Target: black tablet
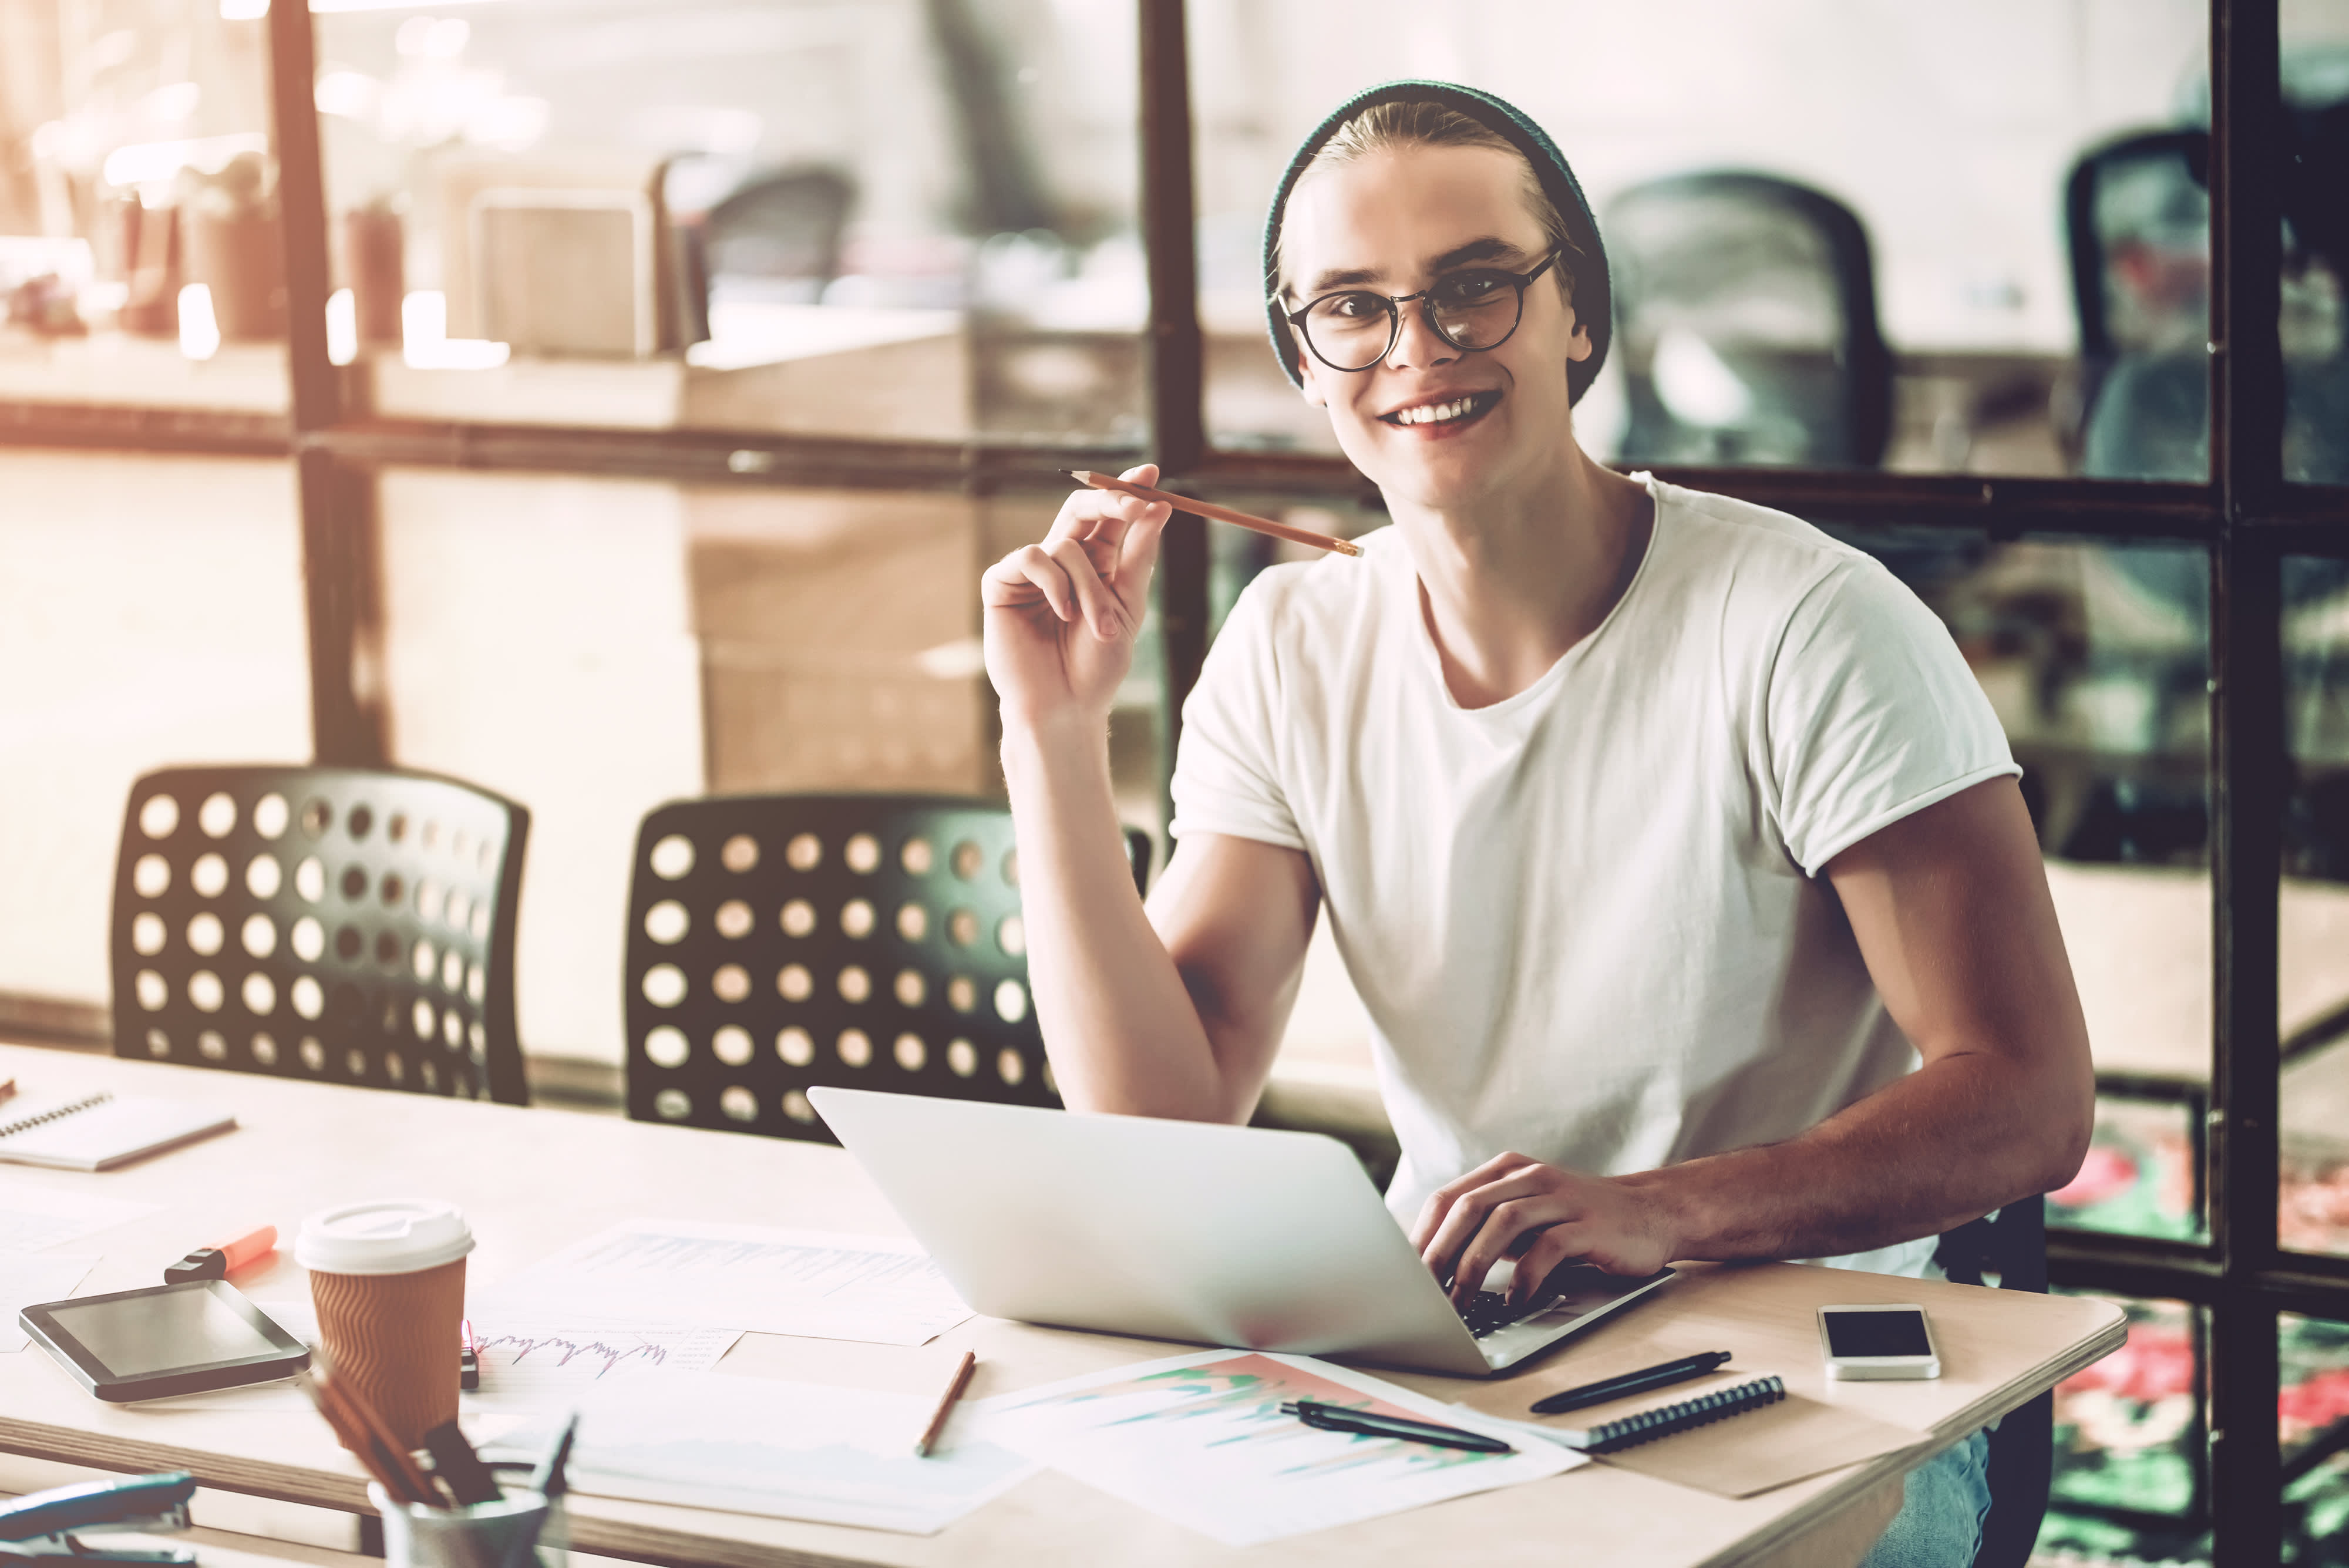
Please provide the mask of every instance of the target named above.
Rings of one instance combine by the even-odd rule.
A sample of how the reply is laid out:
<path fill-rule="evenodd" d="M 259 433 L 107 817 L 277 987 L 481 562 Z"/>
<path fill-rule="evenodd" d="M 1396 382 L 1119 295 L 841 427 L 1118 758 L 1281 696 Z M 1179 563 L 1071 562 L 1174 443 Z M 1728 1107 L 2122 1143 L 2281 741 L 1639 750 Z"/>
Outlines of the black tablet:
<path fill-rule="evenodd" d="M 288 1377 L 307 1366 L 309 1350 L 224 1281 L 184 1282 L 26 1306 L 18 1314 L 19 1324 L 98 1399 L 126 1402 L 205 1391 Z"/>

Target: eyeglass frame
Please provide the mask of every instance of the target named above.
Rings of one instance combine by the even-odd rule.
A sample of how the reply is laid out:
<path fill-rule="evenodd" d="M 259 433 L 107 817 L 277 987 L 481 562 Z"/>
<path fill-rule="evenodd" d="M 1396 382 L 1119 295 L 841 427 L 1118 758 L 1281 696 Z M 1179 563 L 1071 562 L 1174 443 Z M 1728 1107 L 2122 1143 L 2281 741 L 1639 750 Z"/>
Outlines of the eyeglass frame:
<path fill-rule="evenodd" d="M 1284 312 L 1284 317 L 1296 330 L 1306 349 L 1331 371 L 1341 374 L 1358 374 L 1375 368 L 1392 353 L 1402 331 L 1402 306 L 1417 301 L 1424 322 L 1443 343 L 1464 353 L 1489 351 L 1505 344 L 1523 324 L 1525 296 L 1533 284 L 1559 261 L 1564 248 L 1553 246 L 1535 267 L 1522 274 L 1498 267 L 1459 266 L 1438 277 L 1428 288 L 1401 296 L 1378 295 L 1389 306 L 1390 331 L 1389 340 L 1377 356 L 1360 367 L 1340 367 L 1328 358 L 1315 344 L 1303 320 L 1321 301 L 1345 294 L 1377 294 L 1375 290 L 1354 288 L 1333 289 L 1313 297 L 1293 312 Z M 1431 296 L 1444 276 L 1479 270 L 1491 272 L 1509 280 L 1516 289 L 1518 304 L 1517 316 L 1510 329 L 1492 343 L 1476 348 L 1460 344 L 1436 321 Z"/>

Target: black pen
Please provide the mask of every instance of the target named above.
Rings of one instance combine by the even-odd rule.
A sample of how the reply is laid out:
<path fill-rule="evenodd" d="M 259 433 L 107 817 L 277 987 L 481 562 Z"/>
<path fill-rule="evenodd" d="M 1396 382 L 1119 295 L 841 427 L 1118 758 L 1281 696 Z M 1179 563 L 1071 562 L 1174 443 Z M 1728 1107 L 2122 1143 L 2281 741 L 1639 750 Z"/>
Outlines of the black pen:
<path fill-rule="evenodd" d="M 579 1416 L 574 1412 L 562 1430 L 554 1446 L 543 1459 L 531 1480 L 530 1489 L 550 1501 L 561 1496 L 566 1489 L 565 1466 L 574 1444 L 579 1423 Z"/>
<path fill-rule="evenodd" d="M 1730 1352 L 1715 1352 L 1696 1355 L 1551 1395 L 1531 1406 L 1534 1414 L 1547 1415 L 1561 1413 L 1644 1392 L 1711 1374 L 1733 1358 Z"/>
<path fill-rule="evenodd" d="M 1309 1400 L 1281 1404 L 1280 1410 L 1320 1429 L 1387 1438 L 1491 1454 L 1513 1453 L 1517 1450 L 1503 1440 L 1466 1429 L 1331 1406 Z"/>

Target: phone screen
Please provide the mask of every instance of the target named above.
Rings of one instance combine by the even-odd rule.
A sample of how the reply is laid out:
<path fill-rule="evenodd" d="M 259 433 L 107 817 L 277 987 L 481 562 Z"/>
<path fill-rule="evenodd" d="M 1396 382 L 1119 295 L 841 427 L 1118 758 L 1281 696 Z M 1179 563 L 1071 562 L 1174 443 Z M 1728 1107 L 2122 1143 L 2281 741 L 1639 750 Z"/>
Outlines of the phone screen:
<path fill-rule="evenodd" d="M 1830 1353 L 1838 1357 L 1926 1356 L 1932 1354 L 1920 1309 L 1910 1308 L 1894 1311 L 1830 1312 L 1824 1314 Z"/>

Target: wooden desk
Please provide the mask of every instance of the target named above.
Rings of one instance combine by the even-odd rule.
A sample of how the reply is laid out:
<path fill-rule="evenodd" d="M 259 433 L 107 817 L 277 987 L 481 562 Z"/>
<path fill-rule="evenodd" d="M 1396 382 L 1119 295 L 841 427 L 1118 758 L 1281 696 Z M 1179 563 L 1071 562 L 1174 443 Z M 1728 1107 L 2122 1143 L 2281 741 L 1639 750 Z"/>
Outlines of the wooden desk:
<path fill-rule="evenodd" d="M 391 1195 L 440 1196 L 461 1205 L 477 1231 L 472 1280 L 487 1282 L 626 1216 L 668 1216 L 902 1235 L 893 1213 L 843 1152 L 827 1147 L 0 1046 L 0 1070 L 31 1093 L 107 1085 L 232 1108 L 241 1129 L 98 1177 L 0 1166 L 0 1179 L 153 1201 L 161 1210 L 79 1243 L 105 1258 L 84 1289 L 92 1293 L 158 1282 L 164 1264 L 234 1227 L 270 1220 L 289 1231 L 305 1212 L 336 1202 Z M 1774 1563 L 1803 1568 L 1854 1562 L 1898 1506 L 1903 1459 L 1896 1457 L 1733 1502 L 1605 1467 L 1244 1551 L 1229 1550 L 1051 1471 L 1041 1473 L 938 1536 L 925 1538 L 595 1498 L 576 1499 L 574 1541 L 582 1550 L 659 1563 L 764 1568 L 781 1563 L 877 1563 L 912 1568 L 1073 1562 L 1174 1568 L 1209 1563 L 1420 1564 L 1451 1560 L 1469 1539 L 1485 1563 L 1553 1564 L 1569 1535 L 1578 1565 Z M 1791 1386 L 1952 1442 L 2123 1343 L 2124 1317 L 2112 1304 L 1777 1265 L 1696 1269 L 1651 1303 L 1513 1377 L 1485 1384 L 1401 1374 L 1399 1382 L 1505 1412 L 1571 1380 L 1578 1355 L 1693 1344 L 1733 1350 L 1741 1366 L 1782 1372 Z M 211 1487 L 363 1512 L 362 1473 L 307 1414 L 152 1410 L 98 1405 L 36 1348 L 0 1358 L 0 1450 L 129 1472 L 184 1466 Z M 748 1334 L 725 1361 L 728 1372 L 917 1393 L 929 1392 L 945 1353 L 969 1345 L 981 1355 L 974 1397 L 1170 1353 L 1165 1345 L 975 1318 L 923 1350 Z M 1934 1314 L 1947 1372 L 1938 1382 L 1827 1387 L 1821 1376 L 1811 1307 L 1837 1300 L 1921 1300 Z M 282 1251 L 273 1269 L 237 1281 L 255 1297 L 303 1293 L 302 1274 Z"/>

